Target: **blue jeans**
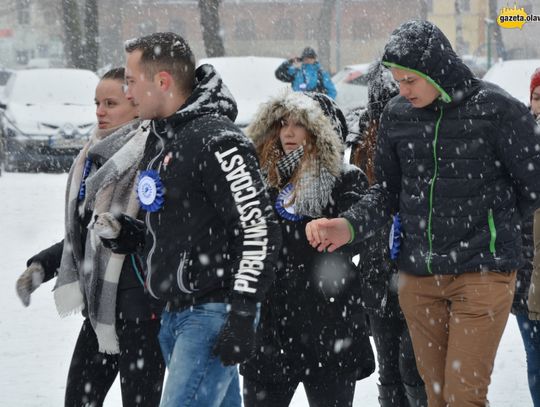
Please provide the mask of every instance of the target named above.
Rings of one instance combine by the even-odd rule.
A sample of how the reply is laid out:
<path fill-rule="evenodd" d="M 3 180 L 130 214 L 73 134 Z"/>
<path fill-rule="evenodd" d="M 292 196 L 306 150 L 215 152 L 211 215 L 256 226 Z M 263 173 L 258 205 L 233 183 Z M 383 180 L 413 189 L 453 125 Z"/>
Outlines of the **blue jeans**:
<path fill-rule="evenodd" d="M 530 320 L 526 314 L 518 314 L 516 317 L 523 341 L 526 353 L 528 381 L 529 387 L 533 402 L 534 407 L 540 407 L 540 320 Z"/>
<path fill-rule="evenodd" d="M 228 315 L 228 305 L 223 303 L 210 303 L 195 306 L 180 312 L 174 312 L 164 311 L 161 318 L 161 329 L 159 335 L 159 340 L 169 373 L 164 388 L 160 407 L 241 407 L 242 402 L 240 393 L 239 378 L 237 366 L 224 366 L 218 358 L 211 353 L 219 333 Z"/>

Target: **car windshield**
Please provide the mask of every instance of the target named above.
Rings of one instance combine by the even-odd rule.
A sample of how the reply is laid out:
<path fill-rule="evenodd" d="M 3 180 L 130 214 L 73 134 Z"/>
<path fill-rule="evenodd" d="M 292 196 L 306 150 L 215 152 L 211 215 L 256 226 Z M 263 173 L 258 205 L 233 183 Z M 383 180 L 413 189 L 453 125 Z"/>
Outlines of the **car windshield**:
<path fill-rule="evenodd" d="M 30 105 L 37 104 L 91 105 L 93 102 L 95 89 L 98 79 L 96 75 L 90 71 L 81 70 L 57 69 L 46 69 L 40 70 L 18 71 L 8 82 L 5 93 L 8 100 L 14 102 Z"/>

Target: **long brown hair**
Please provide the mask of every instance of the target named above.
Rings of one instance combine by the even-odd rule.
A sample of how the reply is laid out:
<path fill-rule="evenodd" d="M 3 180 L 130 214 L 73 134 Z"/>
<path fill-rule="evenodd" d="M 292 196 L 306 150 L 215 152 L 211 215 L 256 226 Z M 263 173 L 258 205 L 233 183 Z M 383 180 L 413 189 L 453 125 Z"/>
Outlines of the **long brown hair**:
<path fill-rule="evenodd" d="M 353 146 L 353 152 L 351 156 L 351 163 L 363 170 L 367 177 L 370 186 L 376 183 L 374 167 L 374 160 L 377 134 L 379 125 L 378 120 L 370 119 L 367 127 L 364 132 L 363 141 Z"/>
<path fill-rule="evenodd" d="M 286 155 L 281 145 L 279 134 L 281 127 L 281 120 L 278 120 L 270 127 L 260 143 L 256 144 L 256 151 L 260 164 L 261 168 L 266 174 L 267 183 L 270 187 L 280 189 L 285 185 L 285 182 L 292 184 L 296 191 L 296 185 L 300 177 L 302 170 L 308 166 L 316 163 L 315 159 L 318 154 L 318 149 L 315 140 L 315 136 L 307 129 L 307 134 L 306 143 L 304 147 L 304 154 L 298 166 L 294 172 L 290 180 L 282 180 L 279 174 L 277 164 L 280 159 Z M 296 197 L 294 193 L 290 203 L 293 204 Z"/>

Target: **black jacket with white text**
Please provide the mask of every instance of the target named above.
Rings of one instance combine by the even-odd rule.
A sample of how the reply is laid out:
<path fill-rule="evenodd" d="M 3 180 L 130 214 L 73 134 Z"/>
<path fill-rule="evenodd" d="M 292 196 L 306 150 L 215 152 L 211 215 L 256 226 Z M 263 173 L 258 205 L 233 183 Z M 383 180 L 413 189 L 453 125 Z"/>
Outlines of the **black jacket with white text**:
<path fill-rule="evenodd" d="M 198 82 L 187 102 L 173 115 L 163 120 L 154 120 L 141 165 L 141 171 L 156 171 L 162 184 L 163 203 L 157 211 L 151 212 L 143 210 L 140 219 L 144 219 L 147 227 L 146 243 L 143 256 L 147 267 L 147 287 L 153 296 L 168 301 L 171 309 L 180 310 L 195 304 L 214 302 L 231 303 L 233 309 L 254 314 L 256 306 L 273 280 L 277 254 L 281 245 L 280 229 L 275 219 L 261 176 L 253 145 L 233 122 L 237 112 L 234 100 L 211 65 L 204 65 L 196 70 Z"/>

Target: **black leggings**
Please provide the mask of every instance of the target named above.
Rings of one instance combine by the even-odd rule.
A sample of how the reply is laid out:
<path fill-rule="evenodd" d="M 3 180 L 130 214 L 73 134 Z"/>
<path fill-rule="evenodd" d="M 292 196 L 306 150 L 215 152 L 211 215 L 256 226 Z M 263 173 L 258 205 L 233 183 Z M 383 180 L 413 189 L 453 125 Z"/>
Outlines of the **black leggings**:
<path fill-rule="evenodd" d="M 329 378 L 316 383 L 311 383 L 304 380 L 303 383 L 310 407 L 351 407 L 353 402 L 356 379 L 352 377 L 348 377 Z M 283 383 L 261 383 L 251 380 L 244 375 L 243 382 L 244 407 L 288 407 L 300 380 L 293 380 Z"/>
<path fill-rule="evenodd" d="M 398 316 L 386 317 L 381 317 L 370 314 L 369 317 L 371 332 L 376 346 L 379 369 L 379 381 L 381 385 L 392 385 L 402 383 L 411 386 L 422 386 L 423 382 L 418 372 L 411 340 L 405 320 Z"/>
<path fill-rule="evenodd" d="M 65 407 L 101 407 L 106 395 L 119 371 L 121 387 L 123 407 L 157 407 L 159 404 L 165 367 L 158 340 L 158 334 L 160 326 L 159 319 L 139 322 L 120 320 L 116 320 L 116 329 L 119 341 L 120 354 L 111 355 L 98 352 L 97 338 L 88 318 L 83 323 L 74 351 L 68 375 L 65 399 Z"/>

